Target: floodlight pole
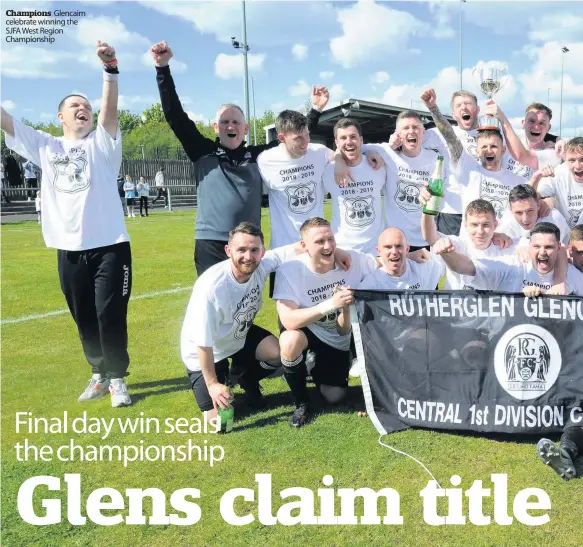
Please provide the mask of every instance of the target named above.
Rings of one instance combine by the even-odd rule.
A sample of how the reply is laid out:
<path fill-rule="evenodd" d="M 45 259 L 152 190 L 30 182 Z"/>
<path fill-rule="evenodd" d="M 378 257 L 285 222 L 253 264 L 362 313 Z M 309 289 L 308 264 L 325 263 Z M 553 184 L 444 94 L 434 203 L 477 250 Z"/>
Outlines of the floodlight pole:
<path fill-rule="evenodd" d="M 247 44 L 246 16 L 246 6 L 244 0 L 242 2 L 243 24 L 243 42 L 242 46 L 244 59 L 244 89 L 245 111 L 246 121 L 249 122 L 249 92 L 248 59 L 248 52 L 249 48 Z"/>
<path fill-rule="evenodd" d="M 560 121 L 559 136 L 561 136 L 562 132 L 562 116 L 563 96 L 563 88 L 564 66 L 564 59 L 565 53 L 569 52 L 569 49 L 566 47 L 562 47 L 562 51 L 561 74 L 561 80 L 560 103 Z"/>

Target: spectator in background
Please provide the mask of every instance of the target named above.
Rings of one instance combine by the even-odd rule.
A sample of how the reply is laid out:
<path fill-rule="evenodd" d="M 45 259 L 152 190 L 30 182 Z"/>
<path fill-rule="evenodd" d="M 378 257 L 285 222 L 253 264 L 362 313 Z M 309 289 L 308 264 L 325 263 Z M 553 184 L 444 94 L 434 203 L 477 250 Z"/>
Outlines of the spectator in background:
<path fill-rule="evenodd" d="M 125 180 L 123 187 L 125 194 L 126 203 L 127 209 L 127 217 L 135 217 L 135 204 L 136 190 L 136 186 L 132 179 L 130 175 L 126 175 Z"/>
<path fill-rule="evenodd" d="M 38 224 L 41 224 L 41 195 L 40 191 L 36 191 L 35 204 L 35 208 L 37 215 L 37 220 Z"/>
<path fill-rule="evenodd" d="M 1 176 L 0 188 L 1 190 L 1 200 L 6 203 L 10 203 L 10 201 L 6 194 L 4 189 L 5 179 L 5 174 L 4 161 L 0 162 Z"/>
<path fill-rule="evenodd" d="M 16 159 L 10 152 L 5 161 L 5 172 L 7 179 L 8 186 L 15 188 L 21 187 L 23 183 L 20 163 Z"/>
<path fill-rule="evenodd" d="M 137 185 L 137 193 L 139 198 L 140 217 L 148 216 L 148 200 L 150 189 L 149 184 L 142 175 Z M 143 207 L 145 207 L 145 216 L 143 213 Z"/>
<path fill-rule="evenodd" d="M 164 185 L 164 166 L 160 166 L 160 167 L 155 176 L 155 184 L 157 192 L 156 198 L 152 202 L 153 206 L 160 197 L 164 197 L 165 208 L 169 207 L 168 206 L 168 194 L 167 190 Z"/>
<path fill-rule="evenodd" d="M 24 174 L 26 185 L 29 190 L 29 194 L 28 201 L 32 201 L 32 197 L 36 197 L 36 191 L 38 188 L 38 176 L 39 168 L 35 164 L 28 160 L 23 164 Z"/>
<path fill-rule="evenodd" d="M 123 188 L 125 180 L 123 174 L 122 176 L 121 171 L 118 175 L 117 180 L 117 184 L 118 192 L 122 206 L 124 214 L 125 215 L 127 215 L 127 207 L 125 201 L 125 193 Z"/>

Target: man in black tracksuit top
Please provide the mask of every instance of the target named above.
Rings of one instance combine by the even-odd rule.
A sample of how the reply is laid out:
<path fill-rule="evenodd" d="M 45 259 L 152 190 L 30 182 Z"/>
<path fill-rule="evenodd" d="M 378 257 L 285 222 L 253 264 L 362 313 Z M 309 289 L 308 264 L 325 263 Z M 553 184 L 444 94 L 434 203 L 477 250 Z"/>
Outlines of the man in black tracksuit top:
<path fill-rule="evenodd" d="M 215 126 L 218 138 L 214 141 L 203 136 L 183 109 L 177 94 L 168 63 L 173 54 L 165 41 L 152 46 L 151 53 L 156 67 L 161 103 L 166 119 L 191 161 L 195 164 L 198 205 L 195 229 L 195 266 L 199 276 L 209 267 L 228 258 L 225 251 L 229 231 L 243 221 L 249 221 L 257 226 L 261 226 L 261 209 L 262 181 L 257 164 L 257 156 L 265 150 L 280 144 L 277 140 L 265 145 L 247 146 L 244 139 L 249 127 L 240 108 L 235 105 L 224 105 L 218 110 Z M 308 115 L 310 126 L 316 125 L 321 113 L 313 108 Z M 321 94 L 328 91 L 315 88 L 312 98 L 317 107 Z"/>

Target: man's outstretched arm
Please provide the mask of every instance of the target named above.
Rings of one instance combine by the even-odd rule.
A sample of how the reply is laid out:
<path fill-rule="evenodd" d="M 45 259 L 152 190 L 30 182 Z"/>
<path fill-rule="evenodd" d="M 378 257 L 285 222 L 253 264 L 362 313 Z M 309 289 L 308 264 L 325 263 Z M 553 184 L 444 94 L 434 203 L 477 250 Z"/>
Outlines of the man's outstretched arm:
<path fill-rule="evenodd" d="M 157 72 L 157 79 L 162 107 L 166 120 L 191 161 L 195 162 L 201 157 L 211 152 L 215 149 L 214 141 L 203 136 L 196 126 L 195 122 L 190 119 L 184 110 L 178 97 L 168 63 L 173 56 L 173 52 L 166 42 L 160 42 L 153 45 L 150 50 Z"/>
<path fill-rule="evenodd" d="M 432 88 L 422 92 L 421 99 L 427 107 L 431 114 L 434 122 L 436 126 L 444 138 L 448 147 L 449 152 L 452 164 L 456 166 L 464 150 L 461 142 L 453 130 L 453 128 L 448 120 L 440 111 L 437 105 L 436 98 L 436 93 Z"/>
<path fill-rule="evenodd" d="M 0 127 L 8 136 L 14 137 L 14 128 L 13 119 L 11 115 L 7 112 L 6 112 L 2 106 L 0 117 Z"/>
<path fill-rule="evenodd" d="M 102 103 L 98 118 L 98 123 L 102 125 L 112 138 L 116 138 L 118 125 L 118 80 L 117 61 L 114 48 L 105 42 L 97 40 L 97 55 L 104 65 L 105 70 L 102 92 Z"/>

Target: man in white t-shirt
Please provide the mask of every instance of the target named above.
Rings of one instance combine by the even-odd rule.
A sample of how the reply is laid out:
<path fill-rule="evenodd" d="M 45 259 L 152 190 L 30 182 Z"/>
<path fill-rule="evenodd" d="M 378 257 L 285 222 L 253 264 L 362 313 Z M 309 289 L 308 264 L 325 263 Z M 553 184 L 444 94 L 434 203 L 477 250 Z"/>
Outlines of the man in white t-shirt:
<path fill-rule="evenodd" d="M 379 235 L 384 227 L 381 192 L 386 182 L 386 171 L 384 167 L 375 170 L 364 158 L 362 151 L 362 128 L 357 120 L 350 118 L 341 118 L 333 128 L 337 150 L 350 169 L 351 176 L 346 185 L 341 187 L 336 184 L 334 175 L 335 161 L 328 165 L 323 174 L 324 192 L 331 193 L 332 203 L 332 228 L 337 245 L 346 250 L 355 250 L 365 253 L 376 255 L 376 244 Z"/>
<path fill-rule="evenodd" d="M 152 207 L 158 199 L 163 198 L 166 209 L 168 206 L 168 191 L 165 187 L 164 172 L 164 167 L 162 164 L 159 168 L 155 176 L 155 184 L 157 193 L 156 196 L 152 202 Z"/>
<path fill-rule="evenodd" d="M 434 290 L 445 271 L 445 263 L 441 260 L 437 260 L 431 254 L 426 262 L 418 262 L 407 258 L 409 247 L 405 234 L 399 228 L 388 228 L 380 234 L 378 241 L 378 251 L 381 268 L 373 271 L 367 276 L 363 280 L 357 288 L 367 290 Z"/>
<path fill-rule="evenodd" d="M 488 130 L 478 131 L 477 142 L 477 152 L 480 162 L 478 163 L 466 152 L 448 120 L 441 113 L 437 105 L 436 95 L 434 89 L 428 89 L 422 94 L 421 98 L 430 111 L 434 121 L 448 145 L 452 172 L 455 171 L 461 188 L 462 206 L 464 210 L 470 202 L 479 198 L 491 201 L 499 221 L 508 205 L 508 194 L 513 187 L 524 182 L 522 178 L 509 171 L 502 168 L 502 160 L 505 150 L 502 134 L 496 130 Z"/>
<path fill-rule="evenodd" d="M 102 397 L 109 390 L 113 407 L 129 405 L 131 401 L 124 379 L 129 363 L 127 348 L 127 307 L 132 287 L 132 269 L 130 245 L 116 183 L 122 160 L 121 136 L 117 119 L 118 89 L 118 69 L 114 49 L 105 42 L 97 41 L 97 54 L 104 67 L 103 95 L 96 129 L 92 131 L 92 109 L 88 99 L 77 94 L 67 96 L 60 102 L 57 116 L 63 127 L 63 138 L 58 138 L 35 130 L 14 119 L 2 109 L 1 114 L 1 127 L 6 136 L 6 146 L 42 167 L 42 231 L 46 246 L 57 249 L 60 284 L 78 329 L 86 358 L 91 366 L 93 374 L 88 387 L 79 398 L 81 402 Z"/>
<path fill-rule="evenodd" d="M 453 117 L 457 123 L 453 130 L 467 153 L 477 160 L 476 146 L 479 109 L 477 97 L 472 92 L 461 90 L 453 93 L 450 104 Z M 459 235 L 463 218 L 463 211 L 461 199 L 461 192 L 456 171 L 449 170 L 448 189 L 442 211 L 436 216 L 437 228 L 443 235 Z M 441 155 L 449 156 L 447 143 L 437 128 L 431 128 L 425 132 L 423 147 L 436 149 Z"/>
<path fill-rule="evenodd" d="M 515 257 L 517 261 L 516 248 L 513 244 L 504 248 L 505 239 L 500 245 L 494 244 L 494 237 L 498 224 L 493 206 L 489 201 L 478 199 L 470 203 L 466 208 L 464 215 L 464 229 L 461 236 L 447 236 L 458 252 L 466 255 L 473 259 L 489 258 L 494 259 Z M 449 290 L 470 290 L 474 288 L 471 281 L 467 278 L 447 268 L 444 289 Z M 445 235 L 438 232 L 433 216 L 423 214 L 421 228 L 425 239 L 433 246 Z"/>
<path fill-rule="evenodd" d="M 392 137 L 392 142 L 372 145 L 368 144 L 362 148 L 367 153 L 372 150 L 379 152 L 384 161 L 387 172 L 387 180 L 384 192 L 384 208 L 387 226 L 397 227 L 404 232 L 412 251 L 428 247 L 427 243 L 423 238 L 419 229 L 421 217 L 422 205 L 419 199 L 422 190 L 429 181 L 434 171 L 439 153 L 434 150 L 423 148 L 422 144 L 425 132 L 423 124 L 418 114 L 413 111 L 403 111 L 397 116 L 395 133 Z M 443 170 L 443 177 L 446 188 L 448 184 L 447 160 Z M 392 148 L 398 145 L 398 151 Z"/>
<path fill-rule="evenodd" d="M 499 232 L 503 233 L 513 238 L 517 238 L 521 240 L 519 244 L 522 246 L 528 246 L 528 240 L 530 236 L 530 232 L 538 222 L 549 222 L 556 225 L 559 229 L 561 234 L 561 242 L 566 244 L 569 239 L 569 228 L 564 217 L 556 209 L 552 209 L 549 215 L 541 217 L 539 212 L 540 208 L 539 202 L 539 198 L 535 189 L 531 186 L 527 184 L 522 184 L 513 188 L 510 192 L 508 200 L 509 202 L 509 208 L 503 216 L 499 228 Z"/>
<path fill-rule="evenodd" d="M 254 324 L 254 320 L 261 307 L 263 290 L 267 277 L 285 260 L 295 257 L 296 251 L 302 252 L 300 245 L 283 247 L 265 252 L 263 234 L 259 228 L 248 222 L 242 222 L 230 232 L 226 252 L 229 259 L 212 266 L 201 275 L 196 282 L 188 306 L 181 333 L 181 355 L 186 366 L 193 391 L 201 411 L 208 411 L 211 417 L 215 416 L 218 408 L 229 408 L 232 395 L 227 383 L 230 358 L 232 375 L 240 375 L 239 382 L 246 392 L 250 406 L 260 408 L 263 404 L 259 385 L 259 381 L 277 370 L 281 363 L 278 340 L 268 331 Z"/>
<path fill-rule="evenodd" d="M 38 185 L 38 176 L 39 168 L 32 161 L 28 160 L 23 164 L 23 168 L 26 187 L 30 191 L 28 201 L 35 198 Z"/>
<path fill-rule="evenodd" d="M 524 142 L 519 138 L 505 114 L 493 100 L 488 100 L 484 109 L 484 115 L 496 117 L 501 123 L 509 153 L 503 159 L 503 168 L 521 176 L 526 183 L 531 177 L 533 171 L 545 166 L 558 166 L 562 161 L 555 151 L 555 143 L 548 143 L 543 140 L 551 127 L 550 121 L 552 116 L 552 110 L 540 103 L 533 103 L 526 109 L 525 118 L 522 122 L 525 133 L 525 138 Z"/>
<path fill-rule="evenodd" d="M 448 259 L 447 253 L 456 248 L 445 238 L 436 243 L 434 250 L 437 254 L 442 254 L 449 268 L 456 272 L 473 278 L 472 283 L 474 287 L 484 290 L 502 290 L 513 293 L 522 292 L 530 296 L 547 293 L 555 293 L 557 281 L 555 271 L 564 252 L 560 246 L 560 231 L 556 225 L 549 223 L 538 223 L 531 232 L 529 251 L 531 260 L 527 263 L 520 262 L 485 259 L 471 261 L 468 257 L 456 253 L 454 260 Z M 566 294 L 571 294 L 583 296 L 583 274 L 573 266 L 569 264 L 567 269 L 566 280 Z"/>
<path fill-rule="evenodd" d="M 306 380 L 307 372 L 305 358 L 307 349 L 314 353 L 315 360 L 311 375 L 325 400 L 332 404 L 340 402 L 346 394 L 350 364 L 350 320 L 348 307 L 353 301 L 352 293 L 348 288 L 357 286 L 365 276 L 377 268 L 377 260 L 369 255 L 350 250 L 351 266 L 346 272 L 335 267 L 336 242 L 329 222 L 322 218 L 315 217 L 306 221 L 301 228 L 302 246 L 308 252 L 297 259 L 285 263 L 278 270 L 273 297 L 276 301 L 279 318 L 285 330 L 280 334 L 280 348 L 284 374 L 297 405 L 290 422 L 293 427 L 300 427 L 306 424 L 311 416 Z"/>
<path fill-rule="evenodd" d="M 557 209 L 565 218 L 571 228 L 578 224 L 583 223 L 583 137 L 575 137 L 565 144 L 565 163 L 554 169 L 553 177 L 543 178 L 539 183 L 534 185 L 542 197 L 550 197 L 555 198 Z"/>

